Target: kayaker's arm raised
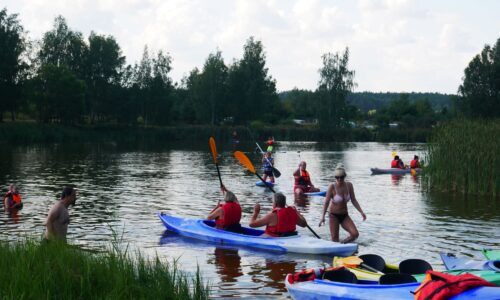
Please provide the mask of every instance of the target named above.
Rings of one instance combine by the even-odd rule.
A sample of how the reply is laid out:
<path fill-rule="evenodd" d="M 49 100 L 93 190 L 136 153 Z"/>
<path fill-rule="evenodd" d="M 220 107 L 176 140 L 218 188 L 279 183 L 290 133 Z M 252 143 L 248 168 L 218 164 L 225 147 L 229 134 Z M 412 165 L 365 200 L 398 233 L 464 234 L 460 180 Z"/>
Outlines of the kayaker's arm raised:
<path fill-rule="evenodd" d="M 254 227 L 259 227 L 267 225 L 276 225 L 277 221 L 277 219 L 276 215 L 271 212 L 267 214 L 263 217 L 259 219 L 257 219 L 258 216 L 260 212 L 260 204 L 256 203 L 254 207 L 254 211 L 251 218 L 249 225 L 251 227 L 256 228 Z"/>

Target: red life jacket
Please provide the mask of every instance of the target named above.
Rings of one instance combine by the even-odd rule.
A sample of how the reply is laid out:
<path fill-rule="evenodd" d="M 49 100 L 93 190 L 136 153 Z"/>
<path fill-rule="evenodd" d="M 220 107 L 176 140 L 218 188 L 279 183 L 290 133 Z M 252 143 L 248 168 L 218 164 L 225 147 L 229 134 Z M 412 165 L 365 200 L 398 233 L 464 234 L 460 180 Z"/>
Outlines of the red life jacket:
<path fill-rule="evenodd" d="M 300 176 L 295 176 L 294 188 L 300 185 L 302 185 L 299 181 L 300 177 L 302 177 L 306 187 L 311 185 L 311 182 L 309 174 L 306 170 L 301 170 Z"/>
<path fill-rule="evenodd" d="M 495 287 L 495 285 L 477 276 L 468 273 L 456 276 L 433 271 L 427 271 L 426 276 L 424 280 L 414 293 L 416 300 L 436 300 L 447 299 L 459 294 L 464 291 L 471 288 L 481 286 L 490 286 Z"/>
<path fill-rule="evenodd" d="M 223 218 L 218 218 L 216 221 L 216 228 L 223 229 L 227 226 L 239 224 L 241 219 L 242 211 L 240 205 L 236 202 L 228 202 L 220 206 L 221 207 L 223 208 L 224 214 Z"/>
<path fill-rule="evenodd" d="M 13 200 L 16 204 L 20 204 L 22 202 L 21 195 L 19 193 L 15 193 L 15 195 L 13 192 L 12 196 Z"/>
<path fill-rule="evenodd" d="M 391 168 L 399 168 L 399 161 L 394 159 L 391 163 Z"/>
<path fill-rule="evenodd" d="M 296 230 L 297 218 L 297 213 L 294 207 L 287 207 L 285 208 L 276 208 L 271 212 L 277 213 L 278 221 L 277 225 L 271 226 L 267 225 L 265 233 L 271 236 L 282 236 L 283 234 L 295 232 Z"/>
<path fill-rule="evenodd" d="M 410 162 L 410 168 L 420 168 L 420 165 L 418 161 L 414 159 Z"/>

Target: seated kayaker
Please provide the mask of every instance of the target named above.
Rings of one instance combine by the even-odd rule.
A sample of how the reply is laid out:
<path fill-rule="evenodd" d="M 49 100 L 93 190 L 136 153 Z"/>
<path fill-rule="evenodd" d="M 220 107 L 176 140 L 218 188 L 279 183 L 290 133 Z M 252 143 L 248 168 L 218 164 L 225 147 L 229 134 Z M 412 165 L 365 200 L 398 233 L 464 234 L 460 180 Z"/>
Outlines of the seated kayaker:
<path fill-rule="evenodd" d="M 421 168 L 419 160 L 419 157 L 416 155 L 414 155 L 414 158 L 415 159 L 411 160 L 410 164 L 410 168 L 413 169 L 417 168 Z"/>
<path fill-rule="evenodd" d="M 391 164 L 391 168 L 405 169 L 404 163 L 403 162 L 399 157 L 397 154 L 392 161 Z"/>
<path fill-rule="evenodd" d="M 5 209 L 10 209 L 12 208 L 17 209 L 21 209 L 23 206 L 22 200 L 18 190 L 17 186 L 13 184 L 10 184 L 7 192 L 4 196 L 4 205 Z"/>
<path fill-rule="evenodd" d="M 306 168 L 307 165 L 305 161 L 301 161 L 298 168 L 293 174 L 294 178 L 294 191 L 296 198 L 304 197 L 304 193 L 313 192 L 319 192 L 320 190 L 313 185 L 311 181 L 310 176 Z"/>
<path fill-rule="evenodd" d="M 257 218 L 260 212 L 260 204 L 255 204 L 254 211 L 249 224 L 250 227 L 257 227 L 266 226 L 265 232 L 263 236 L 279 237 L 286 236 L 296 235 L 296 224 L 304 228 L 307 224 L 305 219 L 293 206 L 286 207 L 286 197 L 281 193 L 275 193 L 273 200 L 273 210 L 258 220 Z"/>
<path fill-rule="evenodd" d="M 242 211 L 236 197 L 232 192 L 227 190 L 224 185 L 221 188 L 224 195 L 224 204 L 220 204 L 220 199 L 217 205 L 207 217 L 208 220 L 215 220 L 216 224 L 216 228 L 225 230 L 233 232 L 241 232 L 241 227 L 240 222 Z"/>

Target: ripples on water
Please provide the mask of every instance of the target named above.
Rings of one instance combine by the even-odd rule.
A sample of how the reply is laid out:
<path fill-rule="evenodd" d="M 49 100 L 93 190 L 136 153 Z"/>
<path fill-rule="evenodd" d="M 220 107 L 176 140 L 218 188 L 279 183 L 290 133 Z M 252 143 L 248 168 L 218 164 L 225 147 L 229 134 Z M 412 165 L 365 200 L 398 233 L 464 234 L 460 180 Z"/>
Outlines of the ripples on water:
<path fill-rule="evenodd" d="M 126 242 L 150 255 L 157 255 L 170 261 L 177 259 L 182 269 L 194 272 L 198 265 L 204 278 L 210 282 L 214 298 L 238 297 L 267 298 L 271 296 L 287 297 L 283 282 L 285 274 L 303 268 L 320 266 L 331 263 L 331 257 L 284 254 L 279 255 L 245 249 L 223 248 L 210 244 L 183 238 L 167 232 L 155 214 L 160 211 L 180 216 L 204 218 L 221 197 L 216 171 L 208 148 L 206 144 L 173 148 L 165 145 L 137 146 L 110 144 L 99 145 L 79 144 L 75 145 L 51 145 L 27 147 L 1 147 L 0 182 L 5 188 L 11 181 L 20 183 L 25 206 L 17 215 L 1 214 L 1 240 L 17 240 L 21 237 L 37 237 L 43 234 L 45 216 L 65 184 L 75 184 L 78 189 L 77 205 L 71 209 L 71 222 L 67 239 L 72 243 L 96 249 L 109 244 L 114 230 Z M 348 178 L 354 185 L 356 196 L 367 215 L 367 221 L 362 222 L 359 213 L 349 204 L 350 213 L 360 232 L 358 241 L 360 253 L 374 253 L 382 255 L 391 263 L 407 258 L 423 258 L 440 268 L 439 251 L 452 252 L 480 258 L 479 252 L 483 247 L 500 248 L 499 201 L 470 197 L 466 199 L 445 194 L 430 194 L 422 190 L 419 178 L 410 176 L 370 175 L 370 167 L 388 167 L 394 149 L 408 163 L 414 154 L 424 156 L 425 144 L 391 144 L 367 143 L 330 144 L 279 142 L 275 156 L 276 166 L 282 173 L 276 189 L 285 193 L 291 203 L 293 180 L 291 175 L 301 160 L 305 160 L 315 185 L 324 189 L 333 179 L 333 168 L 341 161 L 346 167 Z M 224 184 L 238 196 L 243 209 L 243 223 L 247 224 L 255 203 L 261 203 L 263 212 L 270 210 L 272 193 L 254 185 L 257 178 L 242 167 L 232 156 L 229 145 L 218 145 L 220 170 Z M 317 227 L 322 209 L 322 198 L 312 197 L 299 208 L 316 232 L 324 238 L 330 238 L 327 227 Z M 240 146 L 254 162 L 256 169 L 260 169 L 259 156 L 252 153 L 253 145 Z M 301 234 L 311 235 L 310 231 L 300 229 Z M 341 230 L 341 238 L 347 235 Z"/>

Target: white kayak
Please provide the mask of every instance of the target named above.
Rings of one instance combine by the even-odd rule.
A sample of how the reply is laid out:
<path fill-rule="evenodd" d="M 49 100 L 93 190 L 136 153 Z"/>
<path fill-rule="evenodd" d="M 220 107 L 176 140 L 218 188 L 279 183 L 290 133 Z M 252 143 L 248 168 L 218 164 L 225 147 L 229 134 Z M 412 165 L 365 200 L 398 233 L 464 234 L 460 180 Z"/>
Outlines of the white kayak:
<path fill-rule="evenodd" d="M 409 174 L 411 173 L 411 169 L 410 168 L 406 169 L 392 168 L 380 169 L 382 168 L 371 168 L 372 175 L 385 174 L 393 174 L 398 175 Z M 416 170 L 417 174 L 421 173 L 422 169 L 418 168 L 414 169 Z"/>
<path fill-rule="evenodd" d="M 349 256 L 357 251 L 358 245 L 354 243 L 343 244 L 298 234 L 293 236 L 283 237 L 261 237 L 264 231 L 245 227 L 242 227 L 242 233 L 236 233 L 214 228 L 216 222 L 206 220 L 182 218 L 159 213 L 159 217 L 167 229 L 184 236 L 220 244 L 238 246 L 242 246 L 275 252 L 286 252 L 310 254 L 315 254 L 345 256 Z"/>

